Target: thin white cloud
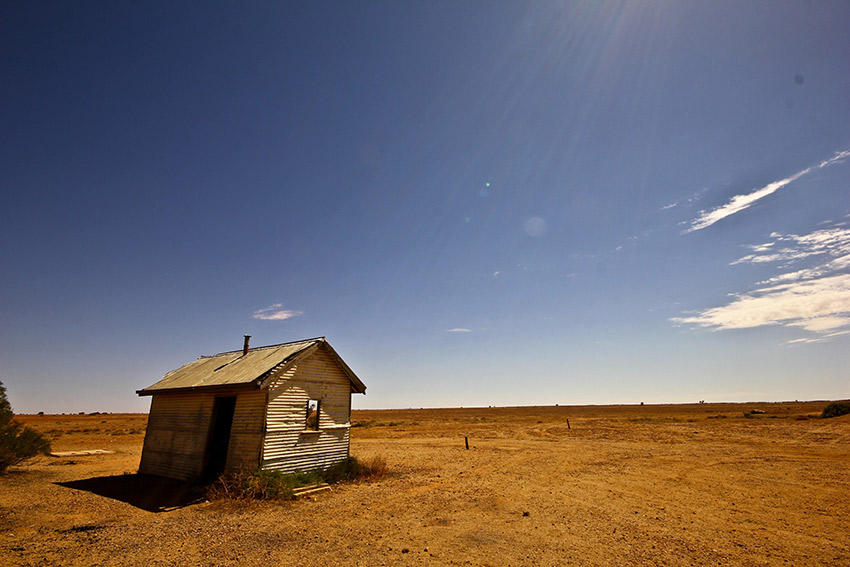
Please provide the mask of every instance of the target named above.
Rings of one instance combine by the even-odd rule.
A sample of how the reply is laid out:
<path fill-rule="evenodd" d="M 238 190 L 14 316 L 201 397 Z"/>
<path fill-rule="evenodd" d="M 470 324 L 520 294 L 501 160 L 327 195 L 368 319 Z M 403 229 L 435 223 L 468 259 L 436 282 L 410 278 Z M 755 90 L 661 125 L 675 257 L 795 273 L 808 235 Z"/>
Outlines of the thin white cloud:
<path fill-rule="evenodd" d="M 787 345 L 804 344 L 808 344 L 815 343 L 826 342 L 832 338 L 841 335 L 850 334 L 850 330 L 847 330 L 828 334 L 812 338 L 812 337 L 801 338 L 788 341 Z"/>
<path fill-rule="evenodd" d="M 690 228 L 686 229 L 683 234 L 700 230 L 712 225 L 721 220 L 748 208 L 758 201 L 774 193 L 783 187 L 816 169 L 821 169 L 840 161 L 850 156 L 850 149 L 838 152 L 833 156 L 817 165 L 807 168 L 788 177 L 771 183 L 748 194 L 736 195 L 726 204 L 715 208 L 709 211 L 701 211 L 698 217 L 691 222 Z"/>
<path fill-rule="evenodd" d="M 301 315 L 304 312 L 298 311 L 281 309 L 282 304 L 278 303 L 256 311 L 253 314 L 251 318 L 263 320 L 284 320 Z"/>
<path fill-rule="evenodd" d="M 447 332 L 454 333 L 468 333 L 472 332 L 472 330 L 467 328 L 455 328 L 451 329 L 448 329 Z"/>
<path fill-rule="evenodd" d="M 732 295 L 733 299 L 726 304 L 687 316 L 672 319 L 673 323 L 692 325 L 713 330 L 752 328 L 773 325 L 799 328 L 820 336 L 816 338 L 796 339 L 792 343 L 818 342 L 850 332 L 850 229 L 843 227 L 833 227 L 814 231 L 805 235 L 792 235 L 770 234 L 774 241 L 747 247 L 752 252 L 731 264 L 779 263 L 782 272 L 757 284 L 751 292 Z M 809 263 L 804 268 L 797 265 L 802 262 Z"/>

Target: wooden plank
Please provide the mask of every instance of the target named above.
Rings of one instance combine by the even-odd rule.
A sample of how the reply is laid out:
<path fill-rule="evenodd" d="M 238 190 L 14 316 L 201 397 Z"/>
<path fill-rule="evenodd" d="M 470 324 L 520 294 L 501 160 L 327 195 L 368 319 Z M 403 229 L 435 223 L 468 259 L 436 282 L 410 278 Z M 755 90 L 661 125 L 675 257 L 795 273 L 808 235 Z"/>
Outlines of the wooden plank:
<path fill-rule="evenodd" d="M 95 449 L 93 450 L 63 451 L 61 452 L 51 452 L 49 456 L 58 457 L 86 456 L 93 455 L 113 454 L 114 451 L 99 449 Z"/>
<path fill-rule="evenodd" d="M 306 486 L 297 488 L 293 490 L 293 496 L 296 498 L 313 494 L 320 492 L 326 491 L 331 489 L 330 485 L 326 483 L 321 483 L 319 484 Z"/>

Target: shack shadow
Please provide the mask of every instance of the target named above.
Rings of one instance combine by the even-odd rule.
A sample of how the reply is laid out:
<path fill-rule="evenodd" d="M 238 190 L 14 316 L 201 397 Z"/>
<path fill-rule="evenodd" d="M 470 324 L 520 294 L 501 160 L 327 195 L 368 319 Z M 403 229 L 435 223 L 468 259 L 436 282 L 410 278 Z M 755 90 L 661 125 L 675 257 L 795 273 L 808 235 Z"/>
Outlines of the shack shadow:
<path fill-rule="evenodd" d="M 74 481 L 58 482 L 54 484 L 68 488 L 90 492 L 98 495 L 127 503 L 135 507 L 151 512 L 165 512 L 205 501 L 205 486 L 150 475 L 126 474 L 123 475 L 96 477 Z"/>

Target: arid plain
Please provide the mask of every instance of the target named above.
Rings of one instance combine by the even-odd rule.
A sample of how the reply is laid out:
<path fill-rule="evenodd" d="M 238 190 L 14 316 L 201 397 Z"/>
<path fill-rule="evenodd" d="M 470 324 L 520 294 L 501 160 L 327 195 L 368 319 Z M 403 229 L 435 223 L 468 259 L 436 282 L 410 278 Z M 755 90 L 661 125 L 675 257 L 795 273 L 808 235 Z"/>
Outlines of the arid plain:
<path fill-rule="evenodd" d="M 819 420 L 825 402 L 392 410 L 353 411 L 351 453 L 358 457 L 384 456 L 389 466 L 389 476 L 375 482 L 345 485 L 295 502 L 205 502 L 195 493 L 175 492 L 176 486 L 152 484 L 136 475 L 147 416 L 111 414 L 18 417 L 49 436 L 56 452 L 103 449 L 111 453 L 80 456 L 40 457 L 0 477 L 0 562 L 4 565 L 363 565 L 850 565 L 850 522 L 846 506 L 850 486 L 850 416 Z"/>

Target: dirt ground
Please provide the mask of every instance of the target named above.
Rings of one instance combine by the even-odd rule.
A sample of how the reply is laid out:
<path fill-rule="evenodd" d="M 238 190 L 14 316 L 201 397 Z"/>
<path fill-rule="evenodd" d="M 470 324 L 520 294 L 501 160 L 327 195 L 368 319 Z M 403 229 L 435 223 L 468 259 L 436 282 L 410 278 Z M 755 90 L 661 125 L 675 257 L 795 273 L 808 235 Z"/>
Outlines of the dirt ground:
<path fill-rule="evenodd" d="M 182 506 L 194 496 L 175 485 L 155 485 L 137 475 L 146 415 L 20 416 L 21 420 L 52 437 L 54 451 L 109 450 L 110 454 L 39 458 L 0 477 L 0 565 L 280 565 L 285 566 L 328 565 L 850 565 L 850 523 L 847 504 L 850 493 L 850 417 L 818 419 L 825 402 L 804 403 L 397 410 L 352 412 L 352 454 L 359 457 L 385 456 L 391 474 L 380 481 L 344 486 L 295 502 L 203 502 Z M 765 412 L 744 417 L 754 408 Z"/>

